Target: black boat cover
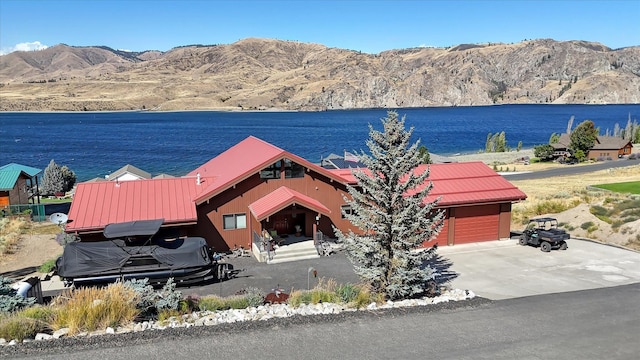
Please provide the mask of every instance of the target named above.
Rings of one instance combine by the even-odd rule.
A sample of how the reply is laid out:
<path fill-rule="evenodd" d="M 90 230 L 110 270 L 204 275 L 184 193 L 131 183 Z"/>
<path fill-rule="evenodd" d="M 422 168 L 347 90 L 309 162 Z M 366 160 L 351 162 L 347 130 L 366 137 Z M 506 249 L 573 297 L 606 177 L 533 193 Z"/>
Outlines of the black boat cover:
<path fill-rule="evenodd" d="M 152 220 L 143 220 L 119 223 L 115 223 L 106 225 L 103 231 L 105 238 L 110 239 L 121 238 L 129 236 L 143 236 L 145 235 L 152 236 L 157 233 L 164 221 L 164 219 L 156 219 Z"/>
<path fill-rule="evenodd" d="M 57 261 L 56 266 L 59 277 L 66 278 L 86 277 L 99 275 L 120 274 L 132 272 L 163 270 L 173 270 L 206 266 L 211 265 L 213 260 L 209 257 L 207 242 L 201 237 L 189 237 L 184 239 L 178 239 L 168 242 L 169 246 L 152 245 L 142 246 L 128 246 L 121 240 L 94 242 L 73 242 L 66 245 L 62 256 Z M 135 258 L 152 257 L 157 263 L 140 266 L 132 266 L 129 264 L 135 263 Z"/>

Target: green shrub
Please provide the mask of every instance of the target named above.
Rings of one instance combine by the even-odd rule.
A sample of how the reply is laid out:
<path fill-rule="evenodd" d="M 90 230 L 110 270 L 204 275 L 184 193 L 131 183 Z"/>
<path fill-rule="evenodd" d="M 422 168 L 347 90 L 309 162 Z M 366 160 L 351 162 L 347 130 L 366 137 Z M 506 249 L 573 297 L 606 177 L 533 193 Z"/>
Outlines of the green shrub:
<path fill-rule="evenodd" d="M 590 207 L 590 213 L 596 216 L 608 216 L 609 212 L 610 211 L 599 205 L 594 205 Z"/>
<path fill-rule="evenodd" d="M 204 296 L 199 299 L 198 303 L 198 307 L 200 311 L 212 311 L 225 310 L 229 309 L 228 305 L 224 299 L 216 295 L 209 296 Z"/>
<path fill-rule="evenodd" d="M 53 308 L 46 306 L 37 305 L 26 308 L 22 309 L 18 314 L 18 316 L 42 321 L 48 323 L 52 321 L 55 315 Z"/>
<path fill-rule="evenodd" d="M 587 230 L 595 225 L 591 220 L 580 225 L 580 228 L 584 230 Z"/>
<path fill-rule="evenodd" d="M 625 223 L 621 220 L 616 220 L 611 223 L 612 227 L 612 229 L 614 232 L 618 232 L 620 227 L 621 226 Z"/>
<path fill-rule="evenodd" d="M 124 282 L 124 286 L 125 286 L 133 290 L 138 296 L 137 308 L 141 310 L 142 314 L 146 316 L 158 313 L 163 310 L 175 310 L 179 309 L 182 298 L 182 294 L 180 291 L 176 291 L 176 285 L 171 277 L 160 291 L 156 291 L 152 286 L 148 284 L 148 278 L 143 279 L 134 279 Z"/>
<path fill-rule="evenodd" d="M 323 289 L 313 289 L 310 291 L 311 297 L 311 304 L 326 303 L 339 303 L 339 296 L 335 292 Z"/>
<path fill-rule="evenodd" d="M 237 295 L 242 295 L 246 298 L 249 307 L 255 307 L 263 305 L 264 301 L 265 293 L 261 289 L 250 287 L 242 290 L 237 293 Z"/>
<path fill-rule="evenodd" d="M 570 198 L 572 195 L 568 192 L 563 190 L 557 193 L 552 197 L 554 198 L 558 198 L 563 199 Z"/>
<path fill-rule="evenodd" d="M 52 272 L 55 268 L 56 263 L 56 259 L 49 259 L 38 268 L 38 271 L 42 273 L 47 273 Z"/>
<path fill-rule="evenodd" d="M 566 204 L 562 201 L 551 200 L 547 201 L 541 202 L 535 205 L 534 212 L 536 215 L 560 213 L 572 207 Z"/>
<path fill-rule="evenodd" d="M 357 296 L 360 291 L 360 288 L 352 284 L 345 284 L 337 287 L 336 292 L 341 302 L 347 304 L 353 301 Z"/>
<path fill-rule="evenodd" d="M 246 296 L 242 295 L 233 295 L 235 296 L 231 296 L 224 298 L 226 305 L 229 309 L 244 309 L 248 307 L 249 307 L 249 302 Z"/>
<path fill-rule="evenodd" d="M 24 298 L 17 294 L 16 290 L 11 287 L 12 282 L 10 279 L 0 276 L 0 312 L 14 312 L 26 307 L 33 305 L 35 302 L 35 298 Z"/>
<path fill-rule="evenodd" d="M 311 302 L 311 295 L 310 291 L 307 291 L 295 290 L 291 292 L 287 302 L 291 307 L 298 307 L 303 304 L 310 304 Z"/>
<path fill-rule="evenodd" d="M 29 338 L 34 338 L 37 333 L 46 331 L 48 327 L 46 323 L 42 321 L 34 319 L 22 317 L 17 315 L 12 315 L 5 318 L 0 318 L 0 337 L 9 340 L 15 339 L 19 341 Z"/>

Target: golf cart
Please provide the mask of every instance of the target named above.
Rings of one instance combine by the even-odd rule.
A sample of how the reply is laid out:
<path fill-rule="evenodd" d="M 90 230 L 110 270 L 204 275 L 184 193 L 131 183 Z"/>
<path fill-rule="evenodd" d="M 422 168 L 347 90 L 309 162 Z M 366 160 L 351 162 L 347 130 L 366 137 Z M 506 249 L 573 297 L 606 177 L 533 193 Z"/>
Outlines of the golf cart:
<path fill-rule="evenodd" d="M 563 230 L 558 228 L 558 223 L 555 218 L 546 217 L 540 218 L 530 219 L 529 224 L 519 237 L 519 244 L 524 246 L 529 245 L 540 247 L 541 251 L 548 252 L 552 249 L 566 250 L 568 246 L 566 240 L 570 239 L 570 234 Z"/>

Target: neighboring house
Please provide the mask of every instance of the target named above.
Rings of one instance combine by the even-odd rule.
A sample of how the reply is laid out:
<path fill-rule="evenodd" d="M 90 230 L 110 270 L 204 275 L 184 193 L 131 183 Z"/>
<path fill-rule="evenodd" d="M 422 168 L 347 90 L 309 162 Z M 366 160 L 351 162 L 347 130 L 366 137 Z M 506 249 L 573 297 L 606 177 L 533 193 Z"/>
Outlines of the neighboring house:
<path fill-rule="evenodd" d="M 105 175 L 105 179 L 111 181 L 125 181 L 145 179 L 151 179 L 151 174 L 136 167 L 132 165 L 128 164 L 127 165 L 106 176 Z"/>
<path fill-rule="evenodd" d="M 631 141 L 618 137 L 608 136 L 597 136 L 595 144 L 586 155 L 588 159 L 610 158 L 614 159 L 631 154 L 633 146 Z M 558 142 L 549 144 L 554 148 L 554 157 L 568 157 L 572 155 L 569 150 L 571 141 L 570 135 L 565 133 L 560 136 Z"/>
<path fill-rule="evenodd" d="M 325 158 L 321 158 L 320 166 L 327 169 L 346 169 L 353 168 L 351 169 L 363 168 L 367 167 L 363 163 L 359 161 L 359 158 L 355 155 L 345 152 L 345 156 L 342 156 L 331 153 L 330 155 Z M 445 163 L 452 163 L 457 161 L 454 159 L 440 155 L 434 154 L 430 154 L 430 158 L 432 163 L 436 164 Z"/>
<path fill-rule="evenodd" d="M 37 175 L 41 173 L 41 169 L 31 167 L 14 163 L 11 163 L 0 167 L 0 209 L 4 208 L 10 205 L 17 205 L 33 203 L 40 203 L 39 198 L 33 190 L 38 188 L 38 179 Z"/>
<path fill-rule="evenodd" d="M 594 145 L 587 154 L 587 158 L 592 159 L 616 159 L 631 154 L 633 146 L 630 140 L 626 140 L 620 137 L 604 136 L 598 136 Z"/>
<path fill-rule="evenodd" d="M 172 230 L 180 235 L 201 236 L 217 251 L 225 251 L 236 246 L 250 246 L 263 230 L 274 231 L 280 235 L 295 234 L 299 228 L 302 234 L 311 238 L 317 229 L 332 237 L 334 226 L 342 231 L 357 230 L 342 214 L 351 210 L 342 196 L 348 196 L 347 185 L 357 185 L 350 169 L 329 170 L 252 136 L 240 142 L 183 177 L 114 183 L 100 182 L 79 183 L 70 210 L 66 231 L 82 235 L 84 239 L 100 239 L 100 232 L 109 223 L 163 218 L 166 231 Z M 441 196 L 439 207 L 446 212 L 445 225 L 437 240 L 441 244 L 453 244 L 509 238 L 510 232 L 511 203 L 526 199 L 526 195 L 482 162 L 435 164 L 430 166 L 430 180 L 435 184 L 429 200 Z M 417 171 L 425 171 L 427 167 L 423 166 Z"/>
<path fill-rule="evenodd" d="M 360 162 L 357 156 L 345 153 L 345 157 L 331 153 L 330 155 L 325 158 L 322 158 L 321 161 L 320 166 L 326 169 L 333 169 L 364 168 L 367 166 Z"/>

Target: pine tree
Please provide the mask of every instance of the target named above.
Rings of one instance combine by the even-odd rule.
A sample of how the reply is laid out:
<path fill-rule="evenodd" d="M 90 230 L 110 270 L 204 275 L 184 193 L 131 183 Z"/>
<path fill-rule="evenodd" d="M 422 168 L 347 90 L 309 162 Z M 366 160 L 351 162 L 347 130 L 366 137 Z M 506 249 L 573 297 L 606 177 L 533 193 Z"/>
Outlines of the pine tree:
<path fill-rule="evenodd" d="M 344 216 L 362 231 L 356 234 L 350 230 L 347 235 L 335 229 L 338 238 L 344 242 L 348 257 L 354 265 L 356 273 L 376 291 L 384 295 L 390 300 L 415 297 L 425 293 L 435 276 L 434 271 L 427 262 L 435 256 L 435 247 L 425 251 L 413 251 L 425 242 L 430 240 L 441 230 L 444 214 L 441 210 L 436 210 L 437 200 L 427 203 L 426 198 L 432 188 L 432 183 L 428 181 L 429 170 L 414 172 L 421 162 L 419 154 L 420 141 L 408 146 L 413 129 L 405 130 L 405 118 L 399 119 L 396 112 L 390 111 L 382 121 L 384 132 L 377 131 L 369 124 L 369 138 L 366 143 L 372 155 L 361 152 L 360 159 L 367 167 L 367 172 L 360 170 L 352 170 L 358 182 L 358 187 L 347 187 L 351 198 L 344 198 L 354 211 Z"/>
<path fill-rule="evenodd" d="M 63 191 L 66 192 L 71 190 L 75 184 L 77 180 L 76 174 L 67 166 L 65 165 L 61 167 L 61 172 L 63 176 L 64 182 Z"/>
<path fill-rule="evenodd" d="M 40 186 L 40 191 L 42 195 L 53 195 L 56 193 L 64 191 L 64 176 L 60 167 L 52 159 L 47 167 L 45 168 L 42 179 L 42 183 Z"/>
<path fill-rule="evenodd" d="M 570 144 L 570 148 L 575 151 L 580 150 L 586 155 L 594 145 L 597 137 L 599 133 L 599 129 L 595 127 L 593 121 L 589 120 L 585 120 L 576 127 L 573 131 L 570 136 L 571 143 Z"/>

